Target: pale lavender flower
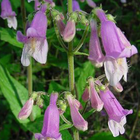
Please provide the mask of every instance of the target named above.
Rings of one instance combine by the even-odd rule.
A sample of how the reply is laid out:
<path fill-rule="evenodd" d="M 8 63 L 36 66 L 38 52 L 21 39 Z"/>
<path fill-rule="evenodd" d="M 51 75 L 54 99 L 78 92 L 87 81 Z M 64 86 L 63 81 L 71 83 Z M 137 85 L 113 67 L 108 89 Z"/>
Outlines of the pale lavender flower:
<path fill-rule="evenodd" d="M 17 33 L 17 40 L 20 42 L 24 43 L 24 46 L 21 59 L 21 63 L 25 66 L 29 66 L 30 62 L 30 56 L 31 56 L 38 62 L 42 64 L 45 64 L 47 59 L 48 45 L 46 38 L 47 23 L 47 19 L 44 13 L 40 11 L 38 11 L 35 15 L 33 20 L 30 26 L 27 30 L 26 32 L 26 36 L 24 36 L 19 30 Z"/>
<path fill-rule="evenodd" d="M 40 8 L 41 2 L 40 4 L 39 0 L 33 0 L 35 1 L 35 5 L 34 6 L 35 10 L 39 10 Z"/>
<path fill-rule="evenodd" d="M 63 33 L 63 37 L 64 41 L 68 42 L 72 41 L 75 35 L 76 29 L 74 20 L 69 20 L 67 23 Z"/>
<path fill-rule="evenodd" d="M 126 0 L 120 0 L 122 4 L 123 3 L 126 3 L 128 1 Z"/>
<path fill-rule="evenodd" d="M 122 34 L 122 31 L 118 28 L 117 27 L 117 31 L 121 41 L 125 47 L 125 48 L 121 54 L 120 57 L 122 56 L 123 57 L 124 56 L 129 57 L 137 53 L 138 53 L 138 52 L 137 48 L 133 45 L 130 44 L 130 43 L 125 36 L 123 32 Z"/>
<path fill-rule="evenodd" d="M 86 102 L 90 99 L 89 88 L 91 87 L 86 87 L 82 96 L 83 101 Z"/>
<path fill-rule="evenodd" d="M 63 31 L 64 33 L 65 26 L 64 22 L 60 19 L 55 21 L 57 22 L 57 26 L 61 35 L 62 37 L 63 35 Z"/>
<path fill-rule="evenodd" d="M 78 0 L 73 0 L 72 3 L 73 12 L 74 11 L 80 11 L 81 10 L 78 2 L 76 1 Z"/>
<path fill-rule="evenodd" d="M 94 8 L 96 7 L 96 5 L 94 1 L 92 0 L 86 0 L 87 4 L 91 7 Z M 84 2 L 85 0 L 81 0 L 79 1 Z"/>
<path fill-rule="evenodd" d="M 127 78 L 128 68 L 126 60 L 126 58 L 113 59 L 113 58 L 106 57 L 104 63 L 104 65 L 106 77 L 108 80 L 110 84 L 110 85 L 115 86 L 118 84 L 122 77 L 123 77 L 124 81 L 128 82 L 127 81 Z"/>
<path fill-rule="evenodd" d="M 80 106 L 78 105 L 77 107 L 77 103 L 75 98 L 74 100 L 72 97 L 72 95 L 67 95 L 66 98 L 68 101 L 70 107 L 71 117 L 72 117 L 73 125 L 79 130 L 86 131 L 88 129 L 88 125 L 87 121 L 85 121 L 81 114 L 78 112 L 80 111 L 78 111 Z"/>
<path fill-rule="evenodd" d="M 28 101 L 27 99 L 27 102 L 26 102 L 21 110 L 18 115 L 18 118 L 21 120 L 27 119 L 30 115 L 31 114 L 34 102 L 34 101 L 31 97 Z"/>
<path fill-rule="evenodd" d="M 82 99 L 85 101 L 90 100 L 92 108 L 96 109 L 97 111 L 101 111 L 103 107 L 103 105 L 104 105 L 97 92 L 95 88 L 94 82 L 93 78 L 90 78 L 88 81 L 89 85 L 90 86 L 86 88 L 82 96 Z"/>
<path fill-rule="evenodd" d="M 92 78 L 88 80 L 89 82 L 89 87 L 90 85 L 89 92 L 90 96 L 91 106 L 98 111 L 101 111 L 103 107 L 103 105 L 104 105 L 97 92 L 95 88 L 94 82 L 93 78 Z"/>
<path fill-rule="evenodd" d="M 50 103 L 45 112 L 43 124 L 43 127 L 41 133 L 36 133 L 35 136 L 36 139 L 41 140 L 49 139 L 56 140 L 62 140 L 61 135 L 59 132 L 59 111 L 56 104 L 58 96 L 58 93 L 52 93 L 50 99 Z"/>
<path fill-rule="evenodd" d="M 13 11 L 12 10 L 11 4 L 9 0 L 2 0 L 1 5 L 1 18 L 6 19 L 7 19 L 8 25 L 9 28 L 13 27 L 15 30 L 17 28 L 17 24 L 16 13 Z"/>
<path fill-rule="evenodd" d="M 104 107 L 109 117 L 108 125 L 110 130 L 115 138 L 117 135 L 118 137 L 119 133 L 121 134 L 124 134 L 125 131 L 124 126 L 126 123 L 126 115 L 132 114 L 133 111 L 131 110 L 123 109 L 123 108 L 112 93 L 109 89 L 104 90 L 106 91 L 100 91 L 100 95 L 101 99 L 104 103 Z"/>
<path fill-rule="evenodd" d="M 101 22 L 101 37 L 102 41 L 106 54 L 107 57 L 111 57 L 117 59 L 115 58 L 130 57 L 136 53 L 137 53 L 137 48 L 136 50 L 135 46 L 130 46 L 132 45 L 126 46 L 127 43 L 128 45 L 128 41 L 126 44 L 126 39 L 122 32 L 121 32 L 115 24 L 114 22 L 110 21 L 107 19 L 105 14 L 103 10 L 98 8 L 96 9 L 96 13 Z"/>
<path fill-rule="evenodd" d="M 63 21 L 64 17 L 61 13 L 58 17 L 57 15 L 56 21 L 59 32 L 60 32 L 61 36 L 63 36 L 63 33 L 65 29 L 65 25 Z"/>
<path fill-rule="evenodd" d="M 104 56 L 101 49 L 99 40 L 97 32 L 97 24 L 95 20 L 91 20 L 90 24 L 91 28 L 90 42 L 89 45 L 89 56 L 88 58 L 92 63 L 93 64 L 97 67 L 102 67 L 104 59 Z"/>
<path fill-rule="evenodd" d="M 86 0 L 88 5 L 93 8 L 97 7 L 96 6 L 95 2 L 92 0 Z"/>

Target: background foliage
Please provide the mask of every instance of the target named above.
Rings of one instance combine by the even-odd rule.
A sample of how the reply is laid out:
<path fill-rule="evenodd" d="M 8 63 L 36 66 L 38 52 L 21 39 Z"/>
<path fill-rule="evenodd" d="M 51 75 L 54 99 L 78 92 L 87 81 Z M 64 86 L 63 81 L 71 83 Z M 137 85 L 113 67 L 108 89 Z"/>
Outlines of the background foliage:
<path fill-rule="evenodd" d="M 28 93 L 26 88 L 27 84 L 26 67 L 21 66 L 20 59 L 23 45 L 16 40 L 16 33 L 13 29 L 9 29 L 6 22 L 0 18 L 0 87 L 0 140 L 34 140 L 33 133 L 36 132 L 40 132 L 42 127 L 43 118 L 43 114 L 49 102 L 48 96 L 46 96 L 44 100 L 44 106 L 42 110 L 36 106 L 34 108 L 34 117 L 36 118 L 34 122 L 30 122 L 28 119 L 24 121 L 18 121 L 17 115 L 22 106 L 28 98 Z M 124 136 L 113 138 L 112 135 L 108 129 L 107 122 L 107 116 L 100 113 L 94 112 L 89 105 L 87 109 L 89 111 L 84 116 L 89 123 L 89 130 L 86 132 L 80 132 L 81 139 L 90 140 L 99 140 L 103 139 L 112 140 L 140 140 L 140 94 L 140 60 L 137 54 L 128 60 L 129 67 L 128 82 L 126 83 L 122 82 L 125 90 L 121 93 L 114 93 L 118 100 L 120 101 L 124 108 L 133 109 L 134 113 L 127 118 L 126 132 Z M 50 19 L 47 33 L 47 37 L 49 45 L 49 49 L 48 58 L 47 64 L 43 65 L 33 62 L 33 77 L 34 91 L 45 91 L 48 95 L 53 91 L 61 91 L 68 90 L 68 85 L 67 56 L 66 54 L 59 44 L 54 31 L 53 25 Z M 116 16 L 117 25 L 124 31 L 128 39 L 140 50 L 140 0 L 127 0 L 127 4 L 123 4 L 118 0 L 94 0 L 98 6 L 102 3 L 103 9 Z M 75 71 L 76 87 L 79 94 L 79 98 L 83 104 L 84 104 L 81 98 L 84 88 L 87 76 L 98 76 L 104 73 L 103 69 L 97 69 L 88 61 L 86 56 L 78 56 L 78 54 L 75 58 Z M 22 22 L 20 6 L 20 0 L 10 0 L 13 6 L 13 10 L 17 13 L 18 25 L 18 30 L 23 30 L 22 26 Z M 66 5 L 68 1 L 64 0 L 55 0 L 56 5 L 56 9 L 57 9 L 66 13 L 67 9 Z M 72 140 L 72 136 L 70 131 L 61 126 L 61 132 L 64 140 Z M 34 2 L 28 3 L 25 0 L 26 12 L 27 15 L 34 11 Z M 81 9 L 89 13 L 92 9 L 85 2 L 80 4 Z M 74 42 L 75 47 L 79 41 L 83 33 L 83 29 L 77 31 L 77 36 Z M 86 40 L 86 42 L 81 49 L 81 52 L 85 52 L 88 53 L 88 48 L 89 36 Z M 68 116 L 69 112 L 67 111 L 65 115 Z M 61 125 L 63 124 L 61 121 Z"/>

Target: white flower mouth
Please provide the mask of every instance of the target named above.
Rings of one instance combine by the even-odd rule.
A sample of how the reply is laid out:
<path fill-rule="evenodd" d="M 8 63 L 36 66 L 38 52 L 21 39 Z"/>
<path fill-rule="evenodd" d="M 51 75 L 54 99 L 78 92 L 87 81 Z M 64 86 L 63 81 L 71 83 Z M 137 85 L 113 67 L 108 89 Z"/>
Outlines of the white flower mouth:
<path fill-rule="evenodd" d="M 126 117 L 125 116 L 123 117 L 122 118 L 120 122 L 117 122 L 113 120 L 109 120 L 108 123 L 109 128 L 113 135 L 115 137 L 119 136 L 119 132 L 120 134 L 124 134 L 125 131 L 124 126 L 126 123 Z"/>

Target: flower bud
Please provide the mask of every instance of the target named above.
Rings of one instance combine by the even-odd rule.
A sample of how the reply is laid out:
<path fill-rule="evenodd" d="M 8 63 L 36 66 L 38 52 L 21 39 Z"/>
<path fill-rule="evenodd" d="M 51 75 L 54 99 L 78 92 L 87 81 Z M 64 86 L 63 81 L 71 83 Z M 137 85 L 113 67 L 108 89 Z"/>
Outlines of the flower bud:
<path fill-rule="evenodd" d="M 61 35 L 62 36 L 63 36 L 64 28 L 65 30 L 65 25 L 61 19 L 57 20 L 56 19 L 57 26 L 59 31 Z"/>
<path fill-rule="evenodd" d="M 32 111 L 34 101 L 31 97 L 28 101 L 27 99 L 27 102 L 26 102 L 21 110 L 18 115 L 18 118 L 21 120 L 27 119 L 30 115 Z"/>
<path fill-rule="evenodd" d="M 107 19 L 115 23 L 116 23 L 115 18 L 115 17 L 110 14 L 105 15 L 107 16 Z"/>
<path fill-rule="evenodd" d="M 106 87 L 104 85 L 100 85 L 102 86 L 99 86 L 99 89 L 102 91 L 106 90 Z"/>
<path fill-rule="evenodd" d="M 38 105 L 41 109 L 43 106 L 43 101 L 44 103 L 43 99 L 39 98 L 36 103 L 36 105 Z"/>
<path fill-rule="evenodd" d="M 68 42 L 72 41 L 75 35 L 75 31 L 76 29 L 74 20 L 70 20 L 68 21 L 63 33 L 63 37 L 64 41 Z"/>
<path fill-rule="evenodd" d="M 67 107 L 67 105 L 66 104 L 62 104 L 61 106 L 60 104 L 60 108 L 64 113 Z"/>
<path fill-rule="evenodd" d="M 89 22 L 84 15 L 81 15 L 81 23 L 85 25 L 89 25 Z"/>
<path fill-rule="evenodd" d="M 62 105 L 64 103 L 63 100 L 58 100 L 58 105 Z"/>
<path fill-rule="evenodd" d="M 75 12 L 73 12 L 70 16 L 70 20 L 75 20 L 73 21 L 77 22 L 78 14 Z"/>

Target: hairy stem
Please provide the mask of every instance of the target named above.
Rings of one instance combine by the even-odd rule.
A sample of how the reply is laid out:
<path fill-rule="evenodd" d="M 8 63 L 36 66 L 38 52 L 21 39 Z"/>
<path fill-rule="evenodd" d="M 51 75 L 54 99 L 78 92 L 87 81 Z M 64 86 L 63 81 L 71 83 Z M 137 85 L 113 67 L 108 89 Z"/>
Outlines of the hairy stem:
<path fill-rule="evenodd" d="M 73 41 L 72 41 L 68 43 L 68 54 L 67 52 L 68 58 L 68 63 L 69 77 L 69 85 L 70 91 L 73 95 L 74 93 L 74 86 L 75 82 L 74 77 L 74 60 L 73 45 Z M 72 0 L 68 0 L 68 13 L 69 15 L 72 11 L 73 13 L 72 6 Z M 74 140 L 79 140 L 79 133 L 77 129 L 75 129 L 73 133 L 74 137 Z"/>
<path fill-rule="evenodd" d="M 27 69 L 28 83 L 28 96 L 30 97 L 32 93 L 32 63 L 30 59 L 31 64 L 29 65 Z M 21 0 L 21 7 L 22 17 L 23 29 L 25 35 L 26 29 L 26 14 L 25 5 L 25 1 L 23 0 Z M 33 119 L 33 115 L 31 112 L 30 119 L 31 121 L 35 120 Z"/>

